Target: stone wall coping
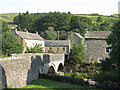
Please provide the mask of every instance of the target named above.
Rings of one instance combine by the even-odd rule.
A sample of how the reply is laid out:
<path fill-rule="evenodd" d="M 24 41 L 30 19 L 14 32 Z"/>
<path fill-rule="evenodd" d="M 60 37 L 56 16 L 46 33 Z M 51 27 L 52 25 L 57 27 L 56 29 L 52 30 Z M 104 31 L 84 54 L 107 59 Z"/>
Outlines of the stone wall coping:
<path fill-rule="evenodd" d="M 22 59 L 26 57 L 8 57 L 6 58 L 1 58 L 0 61 L 7 60 L 11 60 Z"/>
<path fill-rule="evenodd" d="M 24 53 L 24 54 L 12 54 L 10 57 L 6 57 L 6 58 L 0 58 L 0 61 L 2 61 L 2 60 L 16 60 L 16 59 L 22 59 L 27 57 L 30 57 L 35 55 L 64 55 L 64 54 L 61 54 L 59 53 L 59 54 L 58 53 L 57 54 L 53 54 L 53 53 Z M 25 57 L 23 57 L 25 55 Z M 22 56 L 22 57 L 21 56 Z"/>
<path fill-rule="evenodd" d="M 56 54 L 50 53 L 25 53 L 21 54 L 11 54 L 11 56 L 20 55 L 48 55 L 46 54 L 50 55 L 54 55 L 58 54 L 58 55 L 62 54 L 63 56 L 63 53 L 54 53 Z"/>

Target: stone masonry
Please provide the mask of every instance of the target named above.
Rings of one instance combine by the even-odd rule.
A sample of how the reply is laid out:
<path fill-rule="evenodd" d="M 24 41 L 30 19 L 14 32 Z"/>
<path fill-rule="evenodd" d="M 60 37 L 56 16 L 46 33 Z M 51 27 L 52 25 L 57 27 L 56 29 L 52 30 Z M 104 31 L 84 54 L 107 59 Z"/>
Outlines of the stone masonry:
<path fill-rule="evenodd" d="M 85 35 L 85 48 L 86 60 L 97 61 L 99 62 L 100 58 L 101 59 L 109 58 L 110 47 L 109 49 L 110 46 L 107 45 L 106 39 L 109 35 L 111 32 L 109 31 L 87 31 Z M 106 48 L 109 48 L 108 52 L 105 51 L 107 51 Z"/>
<path fill-rule="evenodd" d="M 58 69 L 59 64 L 65 65 L 64 64 L 64 54 L 47 54 L 31 53 L 29 54 L 13 54 L 12 57 L 11 57 L 0 59 L 0 63 L 3 68 L 5 72 L 5 73 L 4 77 L 5 75 L 6 82 L 3 82 L 7 84 L 7 86 L 16 87 L 22 87 L 27 85 L 31 83 L 32 81 L 37 79 L 40 73 L 44 74 L 48 73 L 49 67 L 53 66 L 53 67 L 55 71 L 55 73 Z"/>

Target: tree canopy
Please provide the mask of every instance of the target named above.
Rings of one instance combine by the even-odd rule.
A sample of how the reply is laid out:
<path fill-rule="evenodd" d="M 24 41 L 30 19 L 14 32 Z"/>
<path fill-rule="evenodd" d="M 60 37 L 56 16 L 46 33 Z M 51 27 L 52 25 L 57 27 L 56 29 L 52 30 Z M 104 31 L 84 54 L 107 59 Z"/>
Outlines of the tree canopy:
<path fill-rule="evenodd" d="M 15 35 L 14 33 L 10 31 L 6 22 L 3 22 L 2 29 L 2 53 L 7 53 L 9 55 L 15 53 L 22 53 L 24 46 L 23 48 L 23 44 L 22 39 L 21 39 L 16 36 Z"/>
<path fill-rule="evenodd" d="M 101 65 L 103 71 L 119 70 L 120 70 L 120 51 L 119 53 L 120 47 L 120 20 L 116 22 L 113 26 L 111 30 L 112 30 L 110 35 L 108 36 L 107 40 L 106 40 L 108 45 L 109 45 L 111 49 L 110 56 L 109 54 L 110 58 L 108 58 L 101 62 L 103 63 L 99 64 Z"/>

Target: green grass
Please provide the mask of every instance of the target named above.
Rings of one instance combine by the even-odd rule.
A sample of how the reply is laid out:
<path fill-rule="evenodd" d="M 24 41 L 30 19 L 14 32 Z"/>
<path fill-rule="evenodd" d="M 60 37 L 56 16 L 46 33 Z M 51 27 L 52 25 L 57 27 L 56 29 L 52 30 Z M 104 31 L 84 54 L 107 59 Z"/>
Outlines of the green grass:
<path fill-rule="evenodd" d="M 22 89 L 25 88 L 87 88 L 87 87 L 79 85 L 72 84 L 60 82 L 50 80 L 46 79 L 40 79 L 33 81 L 31 85 L 28 85 L 22 88 Z M 9 87 L 7 88 L 10 89 L 15 89 L 17 88 Z"/>
<path fill-rule="evenodd" d="M 81 14 L 77 15 L 74 16 L 81 16 L 89 18 L 91 20 L 92 20 L 93 23 L 96 22 L 96 21 L 99 16 L 97 15 L 98 16 L 93 16 L 89 14 L 79 15 Z M 117 18 L 106 16 L 102 16 L 103 20 L 103 22 L 106 20 L 113 19 L 117 19 Z M 115 16 L 119 16 L 116 14 L 112 15 Z"/>

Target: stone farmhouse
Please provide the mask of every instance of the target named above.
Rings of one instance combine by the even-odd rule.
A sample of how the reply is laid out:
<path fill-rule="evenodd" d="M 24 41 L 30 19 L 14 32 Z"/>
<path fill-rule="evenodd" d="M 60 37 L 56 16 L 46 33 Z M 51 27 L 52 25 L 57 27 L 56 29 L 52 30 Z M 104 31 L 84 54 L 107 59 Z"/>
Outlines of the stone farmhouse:
<path fill-rule="evenodd" d="M 109 31 L 86 31 L 85 36 L 85 46 L 86 60 L 95 61 L 102 62 L 100 61 L 106 58 L 109 58 L 110 48 L 107 44 L 106 41 L 106 39 L 111 32 Z"/>
<path fill-rule="evenodd" d="M 58 52 L 57 52 L 57 48 L 58 42 L 57 40 L 45 40 L 45 52 L 51 52 L 56 53 L 64 53 L 68 54 L 70 51 L 70 40 L 59 40 L 59 45 Z"/>
<path fill-rule="evenodd" d="M 29 33 L 27 30 L 23 31 L 17 31 L 17 29 L 12 29 L 13 32 L 19 37 L 23 40 L 24 48 L 25 46 L 23 53 L 25 52 L 27 46 L 28 48 L 33 47 L 37 44 L 38 46 L 38 44 L 42 46 L 40 47 L 44 50 L 42 51 L 45 51 L 45 43 L 43 38 L 39 35 L 38 36 L 38 32 L 34 33 Z"/>

